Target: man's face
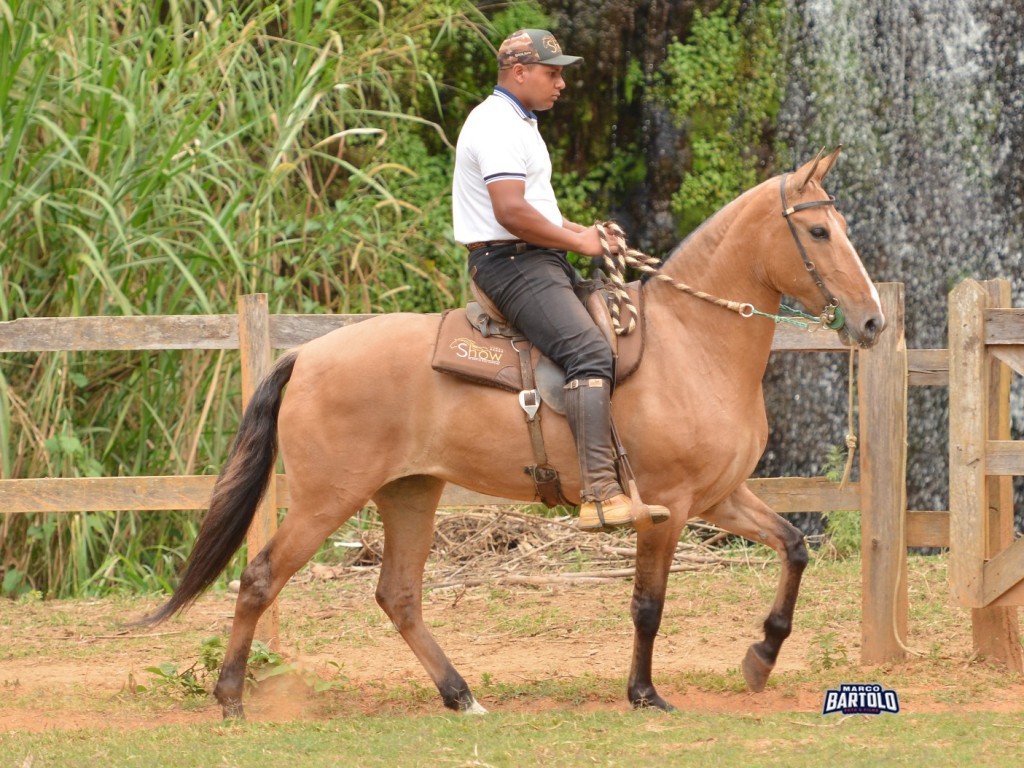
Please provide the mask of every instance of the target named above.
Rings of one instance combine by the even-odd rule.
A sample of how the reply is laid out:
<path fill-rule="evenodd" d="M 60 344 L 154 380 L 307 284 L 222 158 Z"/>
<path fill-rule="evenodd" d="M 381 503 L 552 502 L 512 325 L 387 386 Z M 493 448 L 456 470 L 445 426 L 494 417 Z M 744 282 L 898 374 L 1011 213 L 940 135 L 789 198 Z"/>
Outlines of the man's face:
<path fill-rule="evenodd" d="M 563 67 L 540 64 L 514 65 L 524 69 L 524 77 L 520 99 L 525 107 L 533 111 L 544 111 L 552 108 L 566 84 L 562 75 Z"/>

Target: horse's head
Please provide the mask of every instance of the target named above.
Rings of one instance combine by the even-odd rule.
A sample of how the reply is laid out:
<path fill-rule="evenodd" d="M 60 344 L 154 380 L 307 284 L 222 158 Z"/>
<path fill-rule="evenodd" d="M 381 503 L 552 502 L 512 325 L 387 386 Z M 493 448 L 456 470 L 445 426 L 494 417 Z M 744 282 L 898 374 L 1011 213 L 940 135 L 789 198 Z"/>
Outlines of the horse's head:
<path fill-rule="evenodd" d="M 781 292 L 798 300 L 812 313 L 821 314 L 825 323 L 837 330 L 845 343 L 865 347 L 873 346 L 885 323 L 877 292 L 847 234 L 846 221 L 822 186 L 822 181 L 837 160 L 841 147 L 828 154 L 823 151 L 792 174 L 784 174 L 775 183 L 776 205 L 782 214 L 770 231 L 776 247 L 771 249 L 769 270 L 772 283 Z"/>

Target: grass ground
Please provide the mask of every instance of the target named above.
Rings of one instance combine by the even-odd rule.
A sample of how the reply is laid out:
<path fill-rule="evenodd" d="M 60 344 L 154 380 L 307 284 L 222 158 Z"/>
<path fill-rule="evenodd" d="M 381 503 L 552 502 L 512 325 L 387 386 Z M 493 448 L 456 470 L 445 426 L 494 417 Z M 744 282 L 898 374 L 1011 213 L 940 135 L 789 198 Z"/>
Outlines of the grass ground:
<path fill-rule="evenodd" d="M 292 765 L 650 765 L 702 763 L 760 765 L 862 764 L 1003 765 L 1017 761 L 1024 742 L 1024 679 L 973 655 L 968 611 L 948 605 L 943 557 L 917 557 L 910 563 L 910 647 L 915 653 L 903 664 L 860 667 L 860 562 L 816 559 L 808 569 L 792 635 L 764 694 L 747 693 L 737 666 L 748 644 L 756 639 L 775 588 L 776 566 L 732 566 L 672 575 L 663 628 L 655 648 L 655 682 L 679 713 L 631 713 L 624 696 L 632 634 L 629 612 L 630 580 L 528 587 L 497 584 L 426 592 L 425 621 L 492 716 L 478 719 L 449 715 L 414 656 L 373 602 L 374 568 L 322 580 L 305 571 L 281 595 L 281 653 L 264 652 L 253 667 L 259 681 L 248 694 L 246 724 L 224 724 L 208 692 L 215 680 L 203 660 L 216 655 L 230 624 L 234 596 L 225 591 L 206 594 L 190 612 L 154 630 L 127 629 L 124 624 L 158 605 L 159 597 L 54 602 L 29 599 L 0 602 L 0 765 L 132 765 L 272 764 L 281 759 Z M 870 716 L 821 715 L 825 690 L 857 682 L 877 683 L 898 693 L 901 713 Z"/>

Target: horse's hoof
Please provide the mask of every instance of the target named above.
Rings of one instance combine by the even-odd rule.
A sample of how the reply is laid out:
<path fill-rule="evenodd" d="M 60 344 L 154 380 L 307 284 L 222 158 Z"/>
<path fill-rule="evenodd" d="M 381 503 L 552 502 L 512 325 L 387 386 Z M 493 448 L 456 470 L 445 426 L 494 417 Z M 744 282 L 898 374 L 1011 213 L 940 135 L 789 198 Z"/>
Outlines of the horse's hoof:
<path fill-rule="evenodd" d="M 774 666 L 761 657 L 753 645 L 749 647 L 741 666 L 747 686 L 750 691 L 758 693 L 763 691 Z"/>
<path fill-rule="evenodd" d="M 222 703 L 223 720 L 245 721 L 244 708 L 241 699 L 233 699 Z"/>
<path fill-rule="evenodd" d="M 461 709 L 461 714 L 466 715 L 484 715 L 488 714 L 488 710 L 478 703 L 475 698 L 471 698 L 470 703 Z"/>
<path fill-rule="evenodd" d="M 631 703 L 633 710 L 657 709 L 666 712 L 674 712 L 676 708 L 660 696 L 652 689 L 645 693 L 630 698 Z"/>

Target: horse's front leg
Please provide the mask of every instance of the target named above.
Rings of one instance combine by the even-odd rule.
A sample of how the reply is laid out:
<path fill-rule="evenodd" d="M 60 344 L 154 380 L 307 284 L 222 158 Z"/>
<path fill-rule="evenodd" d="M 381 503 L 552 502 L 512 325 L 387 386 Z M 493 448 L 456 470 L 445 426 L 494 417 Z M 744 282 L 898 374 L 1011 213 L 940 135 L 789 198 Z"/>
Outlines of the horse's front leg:
<path fill-rule="evenodd" d="M 808 554 L 803 535 L 799 530 L 773 511 L 744 484 L 725 500 L 700 517 L 727 531 L 741 535 L 752 541 L 769 545 L 780 555 L 782 570 L 775 600 L 764 623 L 765 640 L 751 645 L 742 663 L 742 668 L 748 688 L 756 693 L 762 691 L 776 663 L 783 642 L 790 635 L 795 607 L 803 571 L 808 561 Z"/>
<path fill-rule="evenodd" d="M 657 693 L 652 680 L 653 646 L 661 623 L 667 589 L 668 575 L 682 528 L 685 524 L 685 515 L 674 515 L 670 520 L 638 534 L 634 586 L 631 608 L 634 630 L 633 653 L 627 691 L 628 698 L 634 708 L 656 708 L 671 712 L 675 708 Z"/>

